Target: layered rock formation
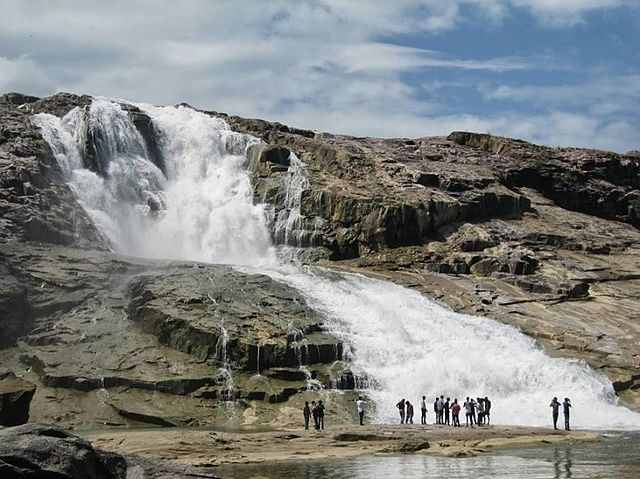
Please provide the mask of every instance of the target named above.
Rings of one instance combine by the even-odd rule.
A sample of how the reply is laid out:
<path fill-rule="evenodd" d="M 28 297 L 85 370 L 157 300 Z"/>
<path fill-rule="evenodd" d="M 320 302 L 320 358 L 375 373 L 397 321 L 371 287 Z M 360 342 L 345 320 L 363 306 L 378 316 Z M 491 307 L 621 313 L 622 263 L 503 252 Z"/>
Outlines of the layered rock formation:
<path fill-rule="evenodd" d="M 637 156 L 587 150 L 545 148 L 515 140 L 458 132 L 446 138 L 392 139 L 355 138 L 295 129 L 284 125 L 223 115 L 235 130 L 259 137 L 264 143 L 250 147 L 247 160 L 257 200 L 271 205 L 275 217 L 291 208 L 291 180 L 305 174 L 293 235 L 273 235 L 276 242 L 305 247 L 304 260 L 383 277 L 429 294 L 461 311 L 486 315 L 517 326 L 540 341 L 553 354 L 585 360 L 608 375 L 621 395 L 631 404 L 638 402 L 640 387 L 639 327 L 636 317 L 640 297 Z M 132 259 L 113 254 L 66 187 L 55 159 L 28 117 L 36 111 L 62 115 L 75 106 L 86 107 L 91 99 L 67 94 L 41 99 L 12 94 L 0 97 L 0 341 L 0 363 L 37 385 L 31 418 L 72 427 L 112 424 L 194 425 L 228 421 L 251 423 L 276 421 L 278 414 L 271 404 L 298 406 L 313 395 L 307 387 L 356 386 L 342 355 L 343 344 L 322 330 L 323 319 L 296 291 L 265 276 L 241 272 L 225 266 Z M 130 104 L 125 108 L 134 119 L 155 164 L 162 170 L 152 121 Z M 84 157 L 87 167 L 100 173 L 100 139 L 87 130 Z M 353 398 L 348 394 L 333 398 L 346 404 Z M 292 152 L 303 161 L 302 165 L 292 162 Z"/>

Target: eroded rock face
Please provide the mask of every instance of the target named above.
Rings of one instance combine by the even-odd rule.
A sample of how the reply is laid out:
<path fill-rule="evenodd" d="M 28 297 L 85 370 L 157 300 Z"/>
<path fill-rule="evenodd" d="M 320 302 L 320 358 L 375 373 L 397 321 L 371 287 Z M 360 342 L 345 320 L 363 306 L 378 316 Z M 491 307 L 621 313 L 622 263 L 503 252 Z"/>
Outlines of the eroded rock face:
<path fill-rule="evenodd" d="M 355 382 L 342 358 L 342 344 L 322 329 L 323 318 L 294 290 L 263 275 L 242 273 L 227 266 L 138 260 L 113 254 L 58 246 L 13 243 L 5 245 L 4 260 L 7 267 L 20 272 L 18 278 L 31 305 L 30 328 L 19 340 L 17 346 L 0 351 L 0 363 L 20 372 L 38 387 L 31 413 L 35 420 L 76 427 L 103 424 L 201 425 L 242 420 L 242 414 L 253 402 L 280 403 L 307 391 L 310 381 L 328 388 L 354 389 Z"/>
<path fill-rule="evenodd" d="M 227 117 L 227 121 L 237 130 L 259 136 L 267 145 L 255 145 L 250 149 L 248 168 L 252 171 L 257 200 L 273 204 L 277 212 L 283 208 L 289 184 L 287 151 L 292 151 L 303 160 L 309 185 L 302 195 L 301 212 L 305 218 L 297 246 L 321 246 L 328 250 L 332 259 L 350 258 L 382 249 L 423 243 L 441 227 L 448 224 L 488 217 L 519 217 L 531 206 L 527 198 L 501 184 L 497 175 L 489 169 L 480 167 L 461 172 L 449 164 L 442 163 L 445 153 L 449 159 L 460 153 L 452 144 L 439 139 L 389 140 L 349 137 L 288 131 L 277 124 L 267 126 L 261 121 Z"/>
<path fill-rule="evenodd" d="M 36 389 L 36 386 L 22 379 L 18 378 L 11 371 L 0 371 L 0 426 L 14 426 L 26 423 L 29 418 L 29 410 L 31 401 Z"/>

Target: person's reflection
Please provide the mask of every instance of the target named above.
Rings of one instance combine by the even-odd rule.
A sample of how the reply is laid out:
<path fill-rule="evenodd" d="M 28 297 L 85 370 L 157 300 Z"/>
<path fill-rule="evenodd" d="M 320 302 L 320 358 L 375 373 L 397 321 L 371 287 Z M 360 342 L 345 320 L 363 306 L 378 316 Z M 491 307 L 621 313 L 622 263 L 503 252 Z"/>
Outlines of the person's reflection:
<path fill-rule="evenodd" d="M 572 479 L 572 459 L 571 450 L 567 448 L 560 450 L 560 448 L 554 448 L 554 473 L 555 471 L 554 479 Z"/>

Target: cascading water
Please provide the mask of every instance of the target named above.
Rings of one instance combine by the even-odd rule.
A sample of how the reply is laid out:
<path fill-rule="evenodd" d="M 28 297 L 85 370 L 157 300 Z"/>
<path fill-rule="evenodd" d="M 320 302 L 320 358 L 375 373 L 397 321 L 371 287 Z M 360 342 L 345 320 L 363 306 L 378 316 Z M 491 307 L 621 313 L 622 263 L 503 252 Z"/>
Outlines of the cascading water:
<path fill-rule="evenodd" d="M 275 216 L 273 228 L 276 242 L 283 245 L 296 247 L 313 245 L 315 238 L 315 222 L 314 225 L 314 231 L 310 236 L 305 227 L 306 217 L 301 213 L 302 194 L 309 186 L 309 182 L 304 173 L 304 166 L 301 160 L 292 152 L 289 157 L 290 165 L 287 171 L 286 178 L 287 187 L 286 194 L 284 201 L 284 208 L 279 211 Z"/>
<path fill-rule="evenodd" d="M 186 107 L 144 107 L 160 133 L 159 146 L 166 164 L 166 175 L 148 158 L 143 139 L 128 115 L 118 103 L 105 99 L 95 99 L 87 112 L 77 108 L 61 119 L 47 114 L 35 115 L 34 122 L 39 126 L 60 164 L 74 194 L 116 251 L 132 255 L 158 258 L 185 259 L 237 264 L 260 264 L 274 262 L 263 206 L 252 204 L 253 193 L 249 179 L 244 170 L 246 145 L 257 140 L 231 131 L 223 120 L 204 115 Z M 104 177 L 84 166 L 82 156 L 84 135 L 78 131 L 100 131 L 99 151 L 104 158 Z"/>
<path fill-rule="evenodd" d="M 76 108 L 62 119 L 42 114 L 33 117 L 57 158 L 75 195 L 118 252 L 149 257 L 186 259 L 242 265 L 244 270 L 258 271 L 299 289 L 312 306 L 325 314 L 329 330 L 345 342 L 353 371 L 369 379 L 366 392 L 377 403 L 378 419 L 396 422 L 394 403 L 403 396 L 416 402 L 424 393 L 432 402 L 436 395 L 445 394 L 460 399 L 489 395 L 493 403 L 492 418 L 493 422 L 532 425 L 548 424 L 552 396 L 572 398 L 574 423 L 586 427 L 613 428 L 640 428 L 640 415 L 618 406 L 610 381 L 581 362 L 548 357 L 533 341 L 513 328 L 492 320 L 454 313 L 418 293 L 387 282 L 315 268 L 305 268 L 277 260 L 270 239 L 264 206 L 252 204 L 253 193 L 244 167 L 246 146 L 258 140 L 232 132 L 224 121 L 184 107 L 156 107 L 137 105 L 153 120 L 165 166 L 164 173 L 152 161 L 138 132 L 126 113 L 116 102 L 97 98 L 86 113 Z M 301 229 L 300 198 L 306 185 L 301 162 L 292 157 L 290 190 L 285 211 L 274 220 L 275 235 L 282 234 L 290 245 L 300 240 L 294 231 Z M 83 163 L 82 146 L 87 130 L 102 139 L 103 175 L 87 169 Z"/>

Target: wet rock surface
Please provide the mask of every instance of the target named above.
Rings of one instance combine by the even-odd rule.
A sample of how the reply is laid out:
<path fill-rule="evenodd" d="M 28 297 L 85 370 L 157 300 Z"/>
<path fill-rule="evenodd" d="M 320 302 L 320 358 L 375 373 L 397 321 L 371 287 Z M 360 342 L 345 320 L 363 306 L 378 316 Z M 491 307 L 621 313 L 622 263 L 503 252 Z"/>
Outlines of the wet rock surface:
<path fill-rule="evenodd" d="M 227 266 L 139 260 L 110 253 L 39 244 L 7 243 L 1 258 L 8 269 L 19 272 L 18 278 L 32 307 L 29 332 L 19 339 L 17 345 L 0 351 L 0 361 L 37 386 L 32 412 L 33 420 L 51 422 L 70 427 L 89 427 L 96 424 L 181 426 L 213 424 L 220 421 L 243 422 L 242 412 L 253 407 L 251 402 L 280 403 L 307 390 L 311 381 L 329 387 L 349 370 L 345 367 L 333 368 L 333 364 L 341 364 L 341 344 L 322 331 L 322 319 L 296 291 L 265 276 L 239 272 Z"/>

